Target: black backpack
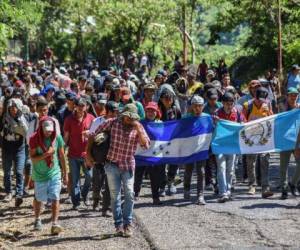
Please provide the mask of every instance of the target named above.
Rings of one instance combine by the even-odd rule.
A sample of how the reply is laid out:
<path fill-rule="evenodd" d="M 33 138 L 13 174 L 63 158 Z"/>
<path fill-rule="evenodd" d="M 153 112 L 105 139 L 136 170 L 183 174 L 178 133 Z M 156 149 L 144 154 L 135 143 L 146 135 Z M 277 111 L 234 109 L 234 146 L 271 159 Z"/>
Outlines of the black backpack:
<path fill-rule="evenodd" d="M 106 160 L 110 145 L 110 133 L 109 131 L 105 131 L 100 133 L 95 136 L 94 141 L 91 148 L 91 154 L 96 164 L 104 164 Z"/>

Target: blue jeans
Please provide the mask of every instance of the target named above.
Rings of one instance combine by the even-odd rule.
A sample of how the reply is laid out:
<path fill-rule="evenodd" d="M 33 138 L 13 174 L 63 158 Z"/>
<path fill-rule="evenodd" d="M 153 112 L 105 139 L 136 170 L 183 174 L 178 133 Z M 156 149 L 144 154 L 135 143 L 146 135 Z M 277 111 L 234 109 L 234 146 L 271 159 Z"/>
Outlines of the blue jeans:
<path fill-rule="evenodd" d="M 84 160 L 83 158 L 69 158 L 70 169 L 72 181 L 71 192 L 71 199 L 74 206 L 79 206 L 80 204 L 80 193 L 84 200 L 88 197 L 87 196 L 90 188 L 92 177 L 92 169 L 89 169 L 85 167 Z M 81 191 L 80 189 L 80 171 L 82 166 L 85 177 L 84 185 L 83 186 Z"/>
<path fill-rule="evenodd" d="M 4 182 L 5 192 L 7 193 L 11 193 L 12 191 L 12 183 L 11 172 L 13 167 L 13 163 L 15 163 L 16 171 L 15 170 L 16 176 L 16 197 L 23 197 L 24 183 L 23 173 L 25 164 L 25 147 L 23 146 L 16 151 L 6 150 L 4 147 L 2 150 L 2 158 L 4 173 Z"/>
<path fill-rule="evenodd" d="M 218 154 L 220 155 L 216 155 L 217 167 L 217 176 L 219 191 L 219 195 L 222 196 L 228 194 L 230 194 L 231 190 L 232 180 L 234 172 L 234 168 L 235 160 L 236 155 L 230 155 Z"/>
<path fill-rule="evenodd" d="M 128 225 L 132 223 L 133 214 L 134 198 L 134 176 L 133 171 L 123 171 L 118 168 L 118 166 L 112 163 L 107 163 L 105 166 L 105 170 L 107 177 L 111 198 L 111 206 L 113 214 L 114 222 L 116 228 L 123 225 Z M 123 212 L 121 206 L 121 186 L 123 183 L 124 193 L 125 197 L 124 198 Z"/>

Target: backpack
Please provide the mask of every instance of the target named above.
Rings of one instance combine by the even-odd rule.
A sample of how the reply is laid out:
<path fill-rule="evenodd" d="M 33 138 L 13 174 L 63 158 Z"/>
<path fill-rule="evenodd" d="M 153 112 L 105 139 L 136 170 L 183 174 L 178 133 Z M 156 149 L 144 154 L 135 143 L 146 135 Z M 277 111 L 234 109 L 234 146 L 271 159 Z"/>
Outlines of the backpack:
<path fill-rule="evenodd" d="M 107 155 L 110 147 L 110 133 L 111 127 L 110 129 L 110 130 L 103 131 L 95 136 L 94 141 L 91 147 L 91 155 L 94 160 L 96 164 L 104 164 L 107 159 Z M 111 126 L 112 127 L 115 121 L 113 121 Z"/>
<path fill-rule="evenodd" d="M 110 132 L 106 131 L 100 133 L 95 136 L 94 141 L 91 148 L 91 154 L 96 164 L 104 164 L 106 160 L 107 155 L 109 150 L 110 144 Z"/>
<path fill-rule="evenodd" d="M 254 99 L 247 101 L 247 105 L 246 116 L 247 122 L 248 120 L 250 115 L 253 108 L 254 103 L 253 100 Z M 267 102 L 269 109 L 272 110 L 271 105 L 271 103 L 269 102 Z"/>

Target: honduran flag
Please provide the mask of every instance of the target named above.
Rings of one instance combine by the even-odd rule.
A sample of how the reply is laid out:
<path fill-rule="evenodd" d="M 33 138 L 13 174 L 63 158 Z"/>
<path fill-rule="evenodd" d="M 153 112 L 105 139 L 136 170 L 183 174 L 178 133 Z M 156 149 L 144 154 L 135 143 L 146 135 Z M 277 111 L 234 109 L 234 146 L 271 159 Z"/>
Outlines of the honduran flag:
<path fill-rule="evenodd" d="M 214 133 L 214 137 L 212 141 L 212 150 L 214 154 L 252 154 L 272 152 L 280 152 L 294 149 L 299 130 L 300 118 L 300 109 L 294 109 L 292 111 L 281 113 L 242 124 L 222 120 L 218 122 Z"/>
<path fill-rule="evenodd" d="M 207 115 L 204 115 L 200 117 L 192 117 L 179 120 L 164 122 L 142 122 L 143 125 L 151 141 L 150 144 L 150 148 L 146 150 L 140 147 L 137 149 L 135 157 L 137 166 L 145 166 L 163 164 L 185 164 L 207 159 L 213 131 L 213 125 L 211 117 Z"/>

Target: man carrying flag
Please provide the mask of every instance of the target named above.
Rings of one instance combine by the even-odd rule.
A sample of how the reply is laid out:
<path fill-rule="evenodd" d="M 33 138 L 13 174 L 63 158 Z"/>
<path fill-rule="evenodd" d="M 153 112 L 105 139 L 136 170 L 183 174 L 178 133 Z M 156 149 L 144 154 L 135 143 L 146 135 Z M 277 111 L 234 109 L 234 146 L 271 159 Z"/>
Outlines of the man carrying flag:
<path fill-rule="evenodd" d="M 267 198 L 274 195 L 273 194 L 269 187 L 268 173 L 270 153 L 261 153 L 259 154 L 250 154 L 246 156 L 248 177 L 249 181 L 249 189 L 248 194 L 254 195 L 256 191 L 255 187 L 256 185 L 256 176 L 255 171 L 256 161 L 259 156 L 260 158 L 260 163 L 262 191 L 262 198 Z M 243 107 L 243 111 L 247 121 L 250 121 L 269 116 L 273 114 L 271 104 L 267 99 L 268 95 L 268 90 L 263 87 L 258 87 L 255 93 L 255 98 L 251 100 L 244 103 Z"/>

